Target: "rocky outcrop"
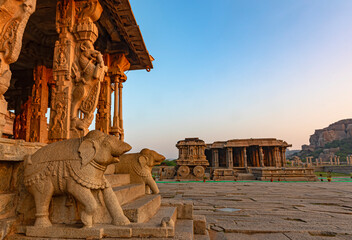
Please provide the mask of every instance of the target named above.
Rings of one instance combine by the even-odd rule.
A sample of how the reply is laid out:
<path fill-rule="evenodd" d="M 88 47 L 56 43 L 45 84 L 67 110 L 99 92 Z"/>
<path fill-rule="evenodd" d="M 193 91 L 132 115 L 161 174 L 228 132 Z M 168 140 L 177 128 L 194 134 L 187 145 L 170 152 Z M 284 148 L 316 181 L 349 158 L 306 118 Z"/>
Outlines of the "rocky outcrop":
<path fill-rule="evenodd" d="M 329 125 L 328 127 L 321 129 L 315 130 L 315 134 L 311 135 L 309 140 L 310 144 L 309 146 L 305 145 L 301 146 L 303 150 L 313 150 L 316 148 L 321 148 L 325 146 L 325 144 L 329 143 L 335 140 L 340 140 L 352 137 L 352 119 L 344 119 Z"/>

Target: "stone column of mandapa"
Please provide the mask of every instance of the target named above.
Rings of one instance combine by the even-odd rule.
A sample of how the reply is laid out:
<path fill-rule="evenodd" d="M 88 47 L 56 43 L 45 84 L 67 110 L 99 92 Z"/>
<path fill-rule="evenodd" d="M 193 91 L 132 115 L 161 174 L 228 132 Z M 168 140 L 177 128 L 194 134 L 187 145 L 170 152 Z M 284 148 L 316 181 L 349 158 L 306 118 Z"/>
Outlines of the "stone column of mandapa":
<path fill-rule="evenodd" d="M 226 167 L 229 168 L 233 168 L 233 153 L 232 148 L 227 148 L 226 157 Z"/>
<path fill-rule="evenodd" d="M 120 81 L 118 85 L 119 95 L 118 93 L 119 97 L 119 107 L 118 111 L 119 119 L 119 127 L 121 128 L 120 139 L 120 140 L 124 140 L 124 133 L 123 126 L 122 109 L 122 93 L 123 83 L 121 82 Z"/>
<path fill-rule="evenodd" d="M 247 168 L 248 166 L 247 160 L 247 156 L 246 147 L 243 148 L 244 163 L 244 167 Z"/>
<path fill-rule="evenodd" d="M 262 147 L 259 147 L 259 153 L 260 163 L 260 167 L 264 167 L 264 160 L 263 151 Z"/>
<path fill-rule="evenodd" d="M 213 156 L 213 160 L 212 164 L 213 162 L 213 167 L 219 167 L 218 154 L 218 149 L 212 149 Z"/>

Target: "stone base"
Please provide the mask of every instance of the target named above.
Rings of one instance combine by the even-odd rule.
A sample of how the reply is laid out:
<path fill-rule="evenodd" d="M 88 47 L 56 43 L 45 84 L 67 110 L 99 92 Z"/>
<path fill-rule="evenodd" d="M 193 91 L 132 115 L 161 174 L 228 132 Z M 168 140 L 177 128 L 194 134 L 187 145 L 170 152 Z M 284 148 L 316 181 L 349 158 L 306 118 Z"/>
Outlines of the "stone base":
<path fill-rule="evenodd" d="M 214 168 L 212 172 L 212 176 L 213 180 L 226 180 L 233 181 L 235 178 L 233 169 L 218 168 Z"/>
<path fill-rule="evenodd" d="M 82 225 L 74 225 L 56 224 L 50 227 L 42 228 L 44 227 L 27 226 L 24 234 L 28 237 L 40 238 L 79 239 L 89 239 L 112 238 L 130 238 L 134 237 L 145 238 L 155 237 L 156 238 L 164 238 L 173 237 L 175 234 L 175 226 L 174 224 L 177 220 L 177 208 L 173 207 L 161 207 L 158 213 L 153 216 L 147 223 L 134 223 L 124 226 L 117 226 L 106 224 L 98 224 L 91 228 L 82 228 Z M 163 219 L 169 219 L 171 224 L 162 225 Z"/>
<path fill-rule="evenodd" d="M 90 228 L 79 228 L 82 226 L 70 226 L 70 227 L 63 225 L 54 225 L 51 227 L 42 227 L 28 226 L 26 229 L 26 236 L 33 237 L 57 238 L 78 238 L 78 239 L 82 238 L 86 238 L 99 239 L 103 237 L 103 228 L 96 228 L 98 227 Z"/>
<path fill-rule="evenodd" d="M 277 180 L 286 181 L 316 181 L 319 179 L 315 176 L 314 172 L 314 168 L 275 168 L 270 167 L 266 168 L 251 168 L 251 173 L 255 176 L 257 180 L 266 180 L 268 181 L 272 179 L 274 181 L 279 181 Z"/>
<path fill-rule="evenodd" d="M 45 143 L 30 142 L 26 142 L 23 140 L 19 140 L 0 138 L 0 161 L 23 161 L 25 155 L 30 154 L 32 154 L 42 147 L 46 145 Z"/>

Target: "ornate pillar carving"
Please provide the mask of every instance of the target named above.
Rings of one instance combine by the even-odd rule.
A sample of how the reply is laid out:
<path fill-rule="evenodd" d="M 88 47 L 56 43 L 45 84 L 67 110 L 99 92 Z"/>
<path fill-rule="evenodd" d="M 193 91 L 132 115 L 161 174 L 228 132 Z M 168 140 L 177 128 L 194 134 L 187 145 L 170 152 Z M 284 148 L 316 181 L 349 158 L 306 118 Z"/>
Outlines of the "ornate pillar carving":
<path fill-rule="evenodd" d="M 98 29 L 94 22 L 98 20 L 102 12 L 102 8 L 97 0 L 73 1 L 75 0 L 59 0 L 57 4 L 56 14 L 56 29 L 59 34 L 59 39 L 55 44 L 53 68 L 53 76 L 56 83 L 52 91 L 51 110 L 49 134 L 49 138 L 54 141 L 83 136 L 88 132 L 88 128 L 94 117 L 94 112 L 98 103 L 98 98 L 100 91 L 100 84 L 103 80 L 107 69 L 104 63 L 102 54 L 99 51 L 95 50 L 93 45 L 98 37 Z"/>
<path fill-rule="evenodd" d="M 26 138 L 26 141 L 35 142 L 39 142 L 46 143 L 48 139 L 47 120 L 45 115 L 47 111 L 48 107 L 48 97 L 49 93 L 48 84 L 49 80 L 52 76 L 52 71 L 44 66 L 37 66 L 34 70 L 33 77 L 34 75 L 34 84 L 32 90 L 31 113 L 29 128 L 29 133 Z"/>
<path fill-rule="evenodd" d="M 227 147 L 226 156 L 226 167 L 229 168 L 233 168 L 233 150 L 230 146 L 228 149 Z"/>
<path fill-rule="evenodd" d="M 21 51 L 23 34 L 30 15 L 35 11 L 36 4 L 36 0 L 24 0 L 20 1 L 12 0 L 4 0 L 0 2 L 0 136 L 1 138 L 6 121 L 5 117 L 7 113 L 7 103 L 3 96 L 10 85 L 11 73 L 9 65 L 12 63 L 16 62 Z"/>
<path fill-rule="evenodd" d="M 111 79 L 109 74 L 106 74 L 104 78 L 103 82 L 101 82 L 101 88 L 98 102 L 96 118 L 96 124 L 95 128 L 105 133 L 110 134 L 111 120 Z M 107 66 L 110 66 L 110 56 L 111 55 L 108 54 L 104 55 L 104 61 Z"/>

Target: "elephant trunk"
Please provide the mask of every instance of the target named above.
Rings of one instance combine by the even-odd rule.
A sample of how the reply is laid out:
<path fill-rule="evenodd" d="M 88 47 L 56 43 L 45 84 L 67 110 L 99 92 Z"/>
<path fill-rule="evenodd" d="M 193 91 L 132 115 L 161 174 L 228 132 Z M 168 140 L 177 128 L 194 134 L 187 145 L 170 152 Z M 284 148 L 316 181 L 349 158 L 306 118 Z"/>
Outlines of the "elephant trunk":
<path fill-rule="evenodd" d="M 131 150 L 133 148 L 130 145 L 120 140 L 118 140 L 117 143 L 114 144 L 113 148 L 111 153 L 112 155 L 115 159 L 122 155 L 123 154 Z M 117 162 L 119 161 L 117 158 Z"/>

